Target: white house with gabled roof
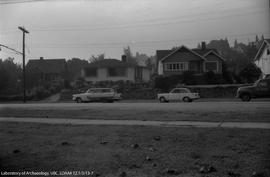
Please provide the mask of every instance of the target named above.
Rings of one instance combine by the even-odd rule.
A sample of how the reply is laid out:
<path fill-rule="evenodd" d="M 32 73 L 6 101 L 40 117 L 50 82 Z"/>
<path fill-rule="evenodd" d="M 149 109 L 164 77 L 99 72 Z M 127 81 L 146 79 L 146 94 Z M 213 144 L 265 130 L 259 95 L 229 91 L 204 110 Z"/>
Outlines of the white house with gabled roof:
<path fill-rule="evenodd" d="M 264 39 L 264 40 L 261 44 L 259 49 L 254 59 L 254 63 L 261 69 L 262 73 L 262 77 L 264 78 L 269 75 L 270 75 L 270 39 Z"/>

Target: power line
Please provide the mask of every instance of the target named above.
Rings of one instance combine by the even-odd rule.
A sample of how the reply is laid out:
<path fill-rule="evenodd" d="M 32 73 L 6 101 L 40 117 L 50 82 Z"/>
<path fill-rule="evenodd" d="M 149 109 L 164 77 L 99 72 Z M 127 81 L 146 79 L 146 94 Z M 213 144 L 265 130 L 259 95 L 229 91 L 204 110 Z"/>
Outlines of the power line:
<path fill-rule="evenodd" d="M 27 0 L 13 1 L 9 1 L 11 0 L 8 1 L 0 2 L 0 5 L 17 4 L 24 3 L 28 3 L 42 1 L 47 1 L 45 0 Z"/>
<path fill-rule="evenodd" d="M 244 16 L 249 14 L 262 13 L 266 12 L 267 11 L 263 11 L 259 10 L 261 11 L 253 11 L 253 12 L 231 15 L 225 15 L 220 17 L 214 18 L 206 18 L 187 20 L 177 20 L 174 22 L 165 22 L 157 23 L 139 24 L 134 24 L 118 26 L 106 27 L 87 28 L 60 28 L 42 29 L 34 29 L 36 28 L 30 29 L 34 32 L 44 32 L 57 31 L 61 32 L 76 31 L 91 31 L 110 30 L 121 29 L 136 28 L 147 27 L 160 26 L 172 24 L 177 24 L 182 23 L 180 24 L 187 23 L 191 23 L 198 22 L 202 23 L 206 21 L 210 21 L 215 20 L 225 19 L 229 17 L 237 17 Z M 0 32 L 4 32 L 2 31 L 0 31 Z"/>
<path fill-rule="evenodd" d="M 204 20 L 203 18 L 198 19 L 197 14 L 200 18 L 203 15 L 209 15 L 213 16 L 214 12 L 218 12 L 217 11 L 213 11 L 211 12 L 207 11 L 207 12 L 198 13 L 196 14 L 177 16 L 165 18 L 157 18 L 132 22 L 132 24 L 121 25 L 109 27 L 102 27 L 90 28 L 80 27 L 76 28 L 71 27 L 63 28 L 48 28 L 44 27 L 38 28 L 33 28 L 30 30 L 37 31 L 41 31 L 39 32 L 46 31 L 81 31 L 100 30 L 106 30 L 123 28 L 136 27 L 143 26 L 162 25 L 179 23 L 183 22 L 186 23 L 190 22 L 194 22 L 194 20 L 178 20 L 182 18 L 191 17 L 196 18 L 195 21 L 200 20 Z M 238 16 L 263 12 L 267 12 L 269 11 L 268 7 L 267 9 L 258 9 L 255 12 L 253 7 L 249 10 L 253 10 L 253 11 L 240 14 L 238 14 L 232 15 L 231 13 L 226 15 L 225 18 L 228 17 L 234 16 Z M 219 10 L 218 13 L 219 14 L 221 13 L 234 11 L 236 10 L 242 12 L 248 8 L 235 8 L 233 9 L 229 9 Z M 224 18 L 224 17 L 219 17 L 217 18 L 212 18 L 208 19 L 206 18 L 205 20 L 213 20 L 217 19 Z M 4 30 L 0 30 L 3 32 L 4 31 L 14 31 L 14 29 L 8 29 Z M 165 19 L 165 23 L 157 24 L 154 22 L 160 22 L 164 21 Z M 168 20 L 176 20 L 176 22 L 168 22 Z M 38 0 L 41 1 L 49 1 L 47 0 Z M 257 11 L 259 10 L 266 10 L 264 11 Z M 194 10 L 198 11 L 197 9 Z M 146 23 L 148 24 L 143 24 Z"/>
<path fill-rule="evenodd" d="M 151 23 L 141 24 L 137 24 L 123 25 L 107 27 L 86 28 L 62 28 L 40 29 L 36 28 L 31 29 L 31 31 L 36 32 L 40 32 L 59 31 L 61 32 L 66 31 L 91 31 L 110 30 L 117 29 L 136 28 L 147 27 L 160 26 L 172 24 L 189 23 L 199 22 L 204 23 L 202 22 L 216 20 L 225 19 L 229 17 L 237 17 L 254 14 L 259 13 L 264 13 L 269 11 L 264 10 L 260 10 L 258 11 L 248 12 L 244 13 L 232 14 L 224 15 L 219 17 L 203 18 L 199 18 L 190 20 L 177 20 L 169 22 Z"/>
<path fill-rule="evenodd" d="M 257 35 L 257 33 L 246 33 L 248 34 L 228 35 L 222 35 L 210 38 L 191 38 L 167 40 L 159 40 L 139 41 L 125 41 L 117 42 L 97 43 L 31 43 L 28 45 L 32 47 L 30 48 L 86 48 L 90 47 L 103 48 L 118 48 L 127 45 L 141 46 L 166 44 L 170 44 L 174 43 L 175 44 L 179 43 L 183 44 L 189 42 L 208 41 L 218 39 L 226 38 L 231 38 L 233 37 L 239 39 L 248 39 L 249 37 Z M 266 34 L 265 32 L 264 35 Z"/>
<path fill-rule="evenodd" d="M 20 52 L 15 49 L 14 49 L 2 44 L 0 44 L 0 47 L 2 47 L 6 48 L 16 53 L 17 54 L 22 54 L 20 55 L 24 54 Z M 1 52 L 1 48 L 0 49 Z"/>

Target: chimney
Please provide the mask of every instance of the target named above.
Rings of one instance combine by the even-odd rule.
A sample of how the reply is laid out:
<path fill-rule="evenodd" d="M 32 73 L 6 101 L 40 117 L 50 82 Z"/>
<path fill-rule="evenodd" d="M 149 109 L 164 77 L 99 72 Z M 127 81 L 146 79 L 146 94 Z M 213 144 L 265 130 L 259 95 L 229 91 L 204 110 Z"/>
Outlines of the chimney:
<path fill-rule="evenodd" d="M 45 58 L 41 57 L 40 56 L 40 60 L 43 60 Z"/>
<path fill-rule="evenodd" d="M 127 59 L 126 55 L 122 55 L 122 62 L 126 62 L 127 60 Z"/>
<path fill-rule="evenodd" d="M 201 47 L 203 50 L 206 49 L 206 42 L 202 42 L 201 45 Z"/>

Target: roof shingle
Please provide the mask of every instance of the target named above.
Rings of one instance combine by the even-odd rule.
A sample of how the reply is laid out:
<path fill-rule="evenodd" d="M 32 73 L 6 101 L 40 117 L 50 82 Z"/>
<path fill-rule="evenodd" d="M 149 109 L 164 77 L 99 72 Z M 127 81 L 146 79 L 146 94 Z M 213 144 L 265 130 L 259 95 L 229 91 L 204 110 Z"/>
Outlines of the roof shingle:
<path fill-rule="evenodd" d="M 62 73 L 66 68 L 66 63 L 65 59 L 30 59 L 27 64 L 26 67 L 28 68 L 39 69 L 41 72 L 46 73 Z"/>

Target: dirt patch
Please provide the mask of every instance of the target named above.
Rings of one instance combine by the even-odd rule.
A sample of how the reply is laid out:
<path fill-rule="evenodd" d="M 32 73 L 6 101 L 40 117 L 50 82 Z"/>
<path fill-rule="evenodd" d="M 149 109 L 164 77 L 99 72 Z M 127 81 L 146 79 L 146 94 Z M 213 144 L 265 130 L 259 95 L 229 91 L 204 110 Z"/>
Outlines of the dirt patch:
<path fill-rule="evenodd" d="M 0 159 L 1 163 L 1 171 L 6 170 L 20 171 L 27 170 L 37 171 L 41 169 L 45 171 L 60 170 L 86 170 L 93 171 L 103 176 L 118 176 L 125 173 L 128 176 L 156 176 L 156 177 L 176 175 L 181 176 L 203 176 L 201 175 L 226 177 L 230 174 L 239 174 L 242 176 L 251 176 L 253 172 L 262 173 L 266 176 L 270 176 L 269 165 L 269 152 L 270 146 L 269 142 L 270 130 L 211 129 L 189 128 L 176 128 L 148 127 L 134 126 L 130 127 L 118 126 L 82 126 L 60 125 L 50 125 L 15 123 L 1 123 L 0 135 L 1 143 Z"/>

